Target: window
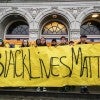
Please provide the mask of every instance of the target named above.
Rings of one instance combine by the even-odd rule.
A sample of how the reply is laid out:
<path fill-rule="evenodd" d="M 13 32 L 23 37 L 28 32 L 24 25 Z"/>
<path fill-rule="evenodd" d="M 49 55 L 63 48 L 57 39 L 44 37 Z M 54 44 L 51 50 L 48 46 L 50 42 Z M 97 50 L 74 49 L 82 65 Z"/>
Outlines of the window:
<path fill-rule="evenodd" d="M 63 23 L 55 21 L 51 22 L 50 22 L 45 25 L 42 32 L 43 35 L 64 35 L 69 34 L 67 32 L 67 28 L 66 27 Z"/>
<path fill-rule="evenodd" d="M 25 22 L 19 21 L 14 23 L 8 28 L 7 33 L 7 35 L 28 35 L 29 33 L 29 27 Z"/>
<path fill-rule="evenodd" d="M 100 23 L 99 22 L 91 21 L 89 22 L 88 22 L 82 25 L 81 28 L 81 34 L 90 35 L 100 35 Z"/>

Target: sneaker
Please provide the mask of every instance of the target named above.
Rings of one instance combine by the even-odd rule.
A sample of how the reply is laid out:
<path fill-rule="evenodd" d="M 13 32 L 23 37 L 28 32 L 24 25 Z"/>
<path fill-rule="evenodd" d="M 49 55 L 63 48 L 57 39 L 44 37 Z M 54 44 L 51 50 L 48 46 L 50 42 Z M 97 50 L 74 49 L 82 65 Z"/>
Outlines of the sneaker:
<path fill-rule="evenodd" d="M 43 89 L 44 92 L 47 91 L 47 90 L 44 86 Z"/>
<path fill-rule="evenodd" d="M 36 90 L 38 92 L 42 91 L 41 90 L 39 86 Z"/>
<path fill-rule="evenodd" d="M 88 88 L 86 86 L 84 89 L 84 93 L 89 93 Z"/>
<path fill-rule="evenodd" d="M 82 87 L 80 92 L 83 93 L 89 93 L 88 88 L 86 87 Z"/>
<path fill-rule="evenodd" d="M 84 93 L 84 88 L 81 87 L 80 93 Z"/>

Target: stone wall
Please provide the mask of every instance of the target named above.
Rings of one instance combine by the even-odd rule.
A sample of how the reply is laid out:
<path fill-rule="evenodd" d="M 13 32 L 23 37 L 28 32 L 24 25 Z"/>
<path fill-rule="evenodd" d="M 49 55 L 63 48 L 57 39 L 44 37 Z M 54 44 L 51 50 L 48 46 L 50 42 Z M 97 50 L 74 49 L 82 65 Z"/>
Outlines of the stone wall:
<path fill-rule="evenodd" d="M 24 17 L 27 21 L 29 25 L 29 39 L 32 40 L 33 40 L 40 37 L 41 36 L 41 32 L 40 25 L 41 21 L 49 14 L 51 14 L 55 12 L 60 14 L 68 21 L 69 27 L 69 33 L 67 34 L 71 34 L 69 36 L 70 40 L 78 39 L 80 36 L 80 27 L 83 20 L 90 14 L 94 12 L 100 12 L 100 1 L 95 2 L 91 1 L 92 2 L 47 2 L 31 3 L 0 3 L 0 37 L 3 38 L 6 33 L 6 29 L 2 24 L 2 23 L 5 19 L 7 17 L 11 14 L 17 13 L 18 14 Z"/>

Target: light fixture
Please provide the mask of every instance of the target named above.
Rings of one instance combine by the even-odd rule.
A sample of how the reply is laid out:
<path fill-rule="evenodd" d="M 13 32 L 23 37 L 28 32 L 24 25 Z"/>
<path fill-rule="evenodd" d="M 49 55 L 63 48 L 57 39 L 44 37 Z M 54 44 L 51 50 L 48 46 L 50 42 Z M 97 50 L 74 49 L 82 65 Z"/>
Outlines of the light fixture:
<path fill-rule="evenodd" d="M 99 16 L 99 14 L 93 14 L 92 17 L 95 18 Z"/>
<path fill-rule="evenodd" d="M 55 14 L 51 16 L 54 18 L 57 18 L 57 15 Z"/>

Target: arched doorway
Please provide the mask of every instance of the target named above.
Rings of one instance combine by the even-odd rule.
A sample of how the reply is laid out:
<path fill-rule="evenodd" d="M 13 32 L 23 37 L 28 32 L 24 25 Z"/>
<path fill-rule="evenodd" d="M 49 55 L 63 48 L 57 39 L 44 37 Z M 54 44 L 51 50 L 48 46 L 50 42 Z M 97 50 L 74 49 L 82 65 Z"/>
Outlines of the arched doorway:
<path fill-rule="evenodd" d="M 40 37 L 43 36 L 47 38 L 48 40 L 52 40 L 50 39 L 55 38 L 59 40 L 61 36 L 65 36 L 68 40 L 69 38 L 69 32 L 68 28 L 69 30 L 69 25 L 67 20 L 62 16 L 59 14 L 51 14 L 47 16 L 42 20 L 40 27 L 41 31 L 40 32 Z"/>
<path fill-rule="evenodd" d="M 9 16 L 8 14 L 2 22 L 1 24 L 2 28 L 1 26 L 2 30 L 3 35 L 4 33 L 4 39 L 9 39 L 7 40 L 12 39 L 19 39 L 17 40 L 24 39 L 28 39 L 29 37 L 29 26 L 25 18 L 22 16 L 18 14 L 10 14 Z"/>
<path fill-rule="evenodd" d="M 100 13 L 93 13 L 89 15 L 83 20 L 81 27 L 81 29 L 80 34 L 84 34 L 87 35 L 89 40 L 92 41 L 100 41 Z"/>

